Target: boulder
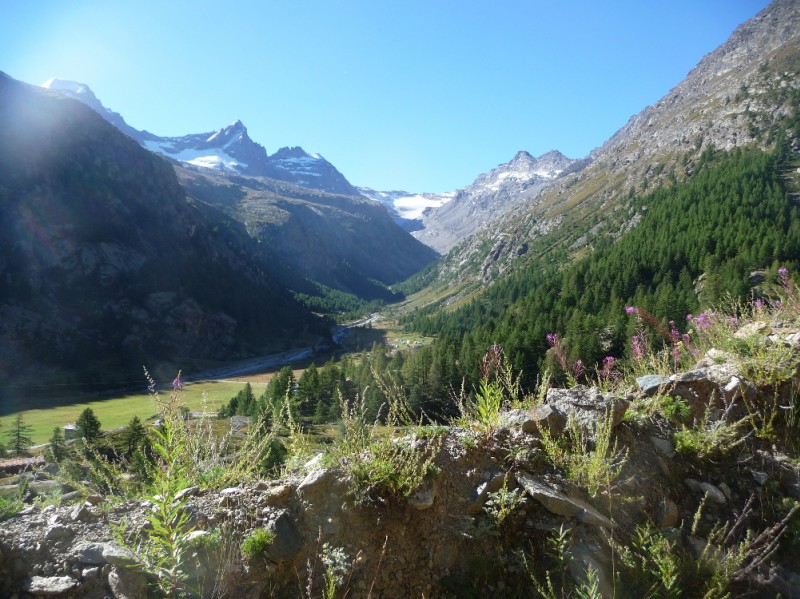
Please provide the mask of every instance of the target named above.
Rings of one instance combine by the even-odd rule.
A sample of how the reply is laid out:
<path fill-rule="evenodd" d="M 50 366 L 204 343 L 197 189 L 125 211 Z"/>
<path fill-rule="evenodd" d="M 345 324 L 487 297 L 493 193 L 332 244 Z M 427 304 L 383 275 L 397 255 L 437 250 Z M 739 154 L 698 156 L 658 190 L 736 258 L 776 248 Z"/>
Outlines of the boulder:
<path fill-rule="evenodd" d="M 652 374 L 641 376 L 636 378 L 637 387 L 643 392 L 645 396 L 650 396 L 654 395 L 671 383 L 670 382 L 670 378 L 659 375 Z"/>
<path fill-rule="evenodd" d="M 601 514 L 589 504 L 579 499 L 573 498 L 526 473 L 521 472 L 516 475 L 517 481 L 527 494 L 540 503 L 549 511 L 555 514 L 576 519 L 581 522 L 610 529 L 613 527 L 611 520 Z"/>
<path fill-rule="evenodd" d="M 567 416 L 552 405 L 545 404 L 541 404 L 534 407 L 532 411 L 534 426 L 534 431 L 527 431 L 523 428 L 524 432 L 534 432 L 540 430 L 545 430 L 554 436 L 560 435 L 565 429 L 567 422 Z"/>
<path fill-rule="evenodd" d="M 55 597 L 65 595 L 77 587 L 80 582 L 68 576 L 33 576 L 24 583 L 23 589 L 32 595 L 36 596 Z"/>
<path fill-rule="evenodd" d="M 147 599 L 147 580 L 144 574 L 122 567 L 113 567 L 109 573 L 108 578 L 108 583 L 115 599 Z"/>
<path fill-rule="evenodd" d="M 276 535 L 269 548 L 269 560 L 276 562 L 281 562 L 290 561 L 299 553 L 303 546 L 303 538 L 289 512 L 282 510 L 269 524 L 267 528 Z"/>
<path fill-rule="evenodd" d="M 603 394 L 598 388 L 578 385 L 569 389 L 555 388 L 549 389 L 547 393 L 545 403 L 552 408 L 575 420 L 580 427 L 588 431 L 594 430 L 598 421 L 603 419 L 610 413 L 613 427 L 621 423 L 629 405 L 628 400 L 607 394 Z"/>

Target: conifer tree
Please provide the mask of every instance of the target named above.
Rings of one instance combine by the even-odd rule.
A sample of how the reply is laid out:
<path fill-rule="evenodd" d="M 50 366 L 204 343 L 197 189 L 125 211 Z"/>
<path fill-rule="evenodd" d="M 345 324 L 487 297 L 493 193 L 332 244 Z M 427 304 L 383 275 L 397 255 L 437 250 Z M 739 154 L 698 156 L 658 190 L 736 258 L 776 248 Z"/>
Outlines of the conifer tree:
<path fill-rule="evenodd" d="M 100 437 L 101 424 L 91 408 L 86 408 L 80 415 L 76 422 L 76 426 L 78 438 L 82 438 L 85 439 L 87 443 L 92 444 Z"/>
<path fill-rule="evenodd" d="M 17 414 L 7 435 L 9 440 L 10 450 L 16 455 L 21 455 L 34 443 L 29 435 L 32 430 L 32 426 L 24 424 L 22 414 Z"/>
<path fill-rule="evenodd" d="M 143 442 L 146 438 L 147 434 L 144 426 L 138 416 L 134 416 L 129 422 L 125 431 L 123 434 L 123 440 L 128 455 L 133 455 L 136 450 Z"/>
<path fill-rule="evenodd" d="M 49 441 L 49 448 L 47 452 L 48 461 L 59 463 L 66 458 L 68 453 L 61 427 L 54 427 L 52 436 Z"/>

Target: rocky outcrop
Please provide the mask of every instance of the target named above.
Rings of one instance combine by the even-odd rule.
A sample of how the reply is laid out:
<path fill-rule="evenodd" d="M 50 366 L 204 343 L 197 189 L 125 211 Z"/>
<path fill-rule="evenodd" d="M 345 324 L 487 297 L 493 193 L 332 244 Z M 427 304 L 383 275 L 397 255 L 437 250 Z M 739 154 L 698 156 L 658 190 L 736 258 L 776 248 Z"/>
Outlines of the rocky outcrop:
<path fill-rule="evenodd" d="M 774 451 L 751 444 L 733 459 L 750 467 L 749 473 L 678 456 L 670 439 L 676 428 L 652 415 L 648 421 L 625 418 L 629 401 L 590 387 L 578 386 L 571 389 L 550 389 L 544 404 L 503 413 L 498 427 L 481 436 L 456 427 L 446 429 L 434 461 L 438 471 L 407 497 L 370 504 L 357 503 L 348 471 L 326 463 L 320 453 L 298 472 L 280 480 L 258 481 L 214 492 L 191 486 L 175 496 L 188 520 L 185 536 L 192 574 L 186 582 L 201 596 L 212 596 L 212 588 L 228 597 L 296 597 L 300 579 L 304 588 L 320 589 L 323 582 L 322 547 L 339 548 L 347 557 L 347 594 L 353 597 L 443 596 L 467 583 L 491 593 L 487 580 L 470 579 L 475 560 L 484 560 L 485 568 L 498 568 L 492 589 L 523 589 L 528 576 L 508 575 L 515 552 L 545 545 L 551 531 L 563 526 L 571 529 L 569 573 L 578 581 L 594 572 L 601 588 L 613 589 L 609 536 L 626 543 L 635 525 L 650 522 L 675 540 L 684 537 L 688 548 L 710 542 L 698 534 L 689 535 L 699 504 L 710 521 L 730 521 L 753 497 L 800 497 L 800 467 Z M 137 567 L 136 536 L 147 535 L 150 501 L 116 502 L 113 498 L 94 495 L 68 505 L 40 507 L 32 503 L 0 527 L 0 596 L 108 597 L 133 598 L 146 597 L 155 578 Z M 543 434 L 546 429 L 551 447 L 561 447 L 578 427 L 595 433 L 609 416 L 621 457 L 619 476 L 594 497 L 545 457 Z M 799 597 L 791 582 L 800 575 L 783 561 L 756 567 L 739 584 L 756 592 L 781 592 L 787 597 Z M 697 402 L 707 403 L 721 381 L 706 373 L 675 379 L 677 390 L 690 383 Z M 242 540 L 263 527 L 274 537 L 264 555 L 244 559 L 241 552 Z M 501 506 L 512 506 L 500 525 L 496 517 Z M 753 401 L 762 402 L 764 389 L 758 388 Z M 646 398 L 643 391 L 628 399 Z M 750 522 L 762 530 L 767 523 Z"/>

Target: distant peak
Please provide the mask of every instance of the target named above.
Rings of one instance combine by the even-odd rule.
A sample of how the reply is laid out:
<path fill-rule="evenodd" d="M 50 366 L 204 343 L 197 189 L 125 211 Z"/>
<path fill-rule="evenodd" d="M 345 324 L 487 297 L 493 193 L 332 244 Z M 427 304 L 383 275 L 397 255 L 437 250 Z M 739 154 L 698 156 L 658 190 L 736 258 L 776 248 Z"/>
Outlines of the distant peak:
<path fill-rule="evenodd" d="M 320 154 L 309 154 L 300 146 L 295 146 L 293 147 L 282 147 L 273 154 L 271 158 L 279 159 L 296 158 L 306 158 L 321 159 Z"/>
<path fill-rule="evenodd" d="M 534 161 L 535 159 L 531 154 L 523 150 L 519 150 L 516 154 L 512 160 L 512 162 L 525 161 Z"/>
<path fill-rule="evenodd" d="M 537 159 L 541 160 L 545 159 L 554 160 L 569 159 L 565 155 L 558 150 L 552 150 L 542 155 Z"/>
<path fill-rule="evenodd" d="M 94 96 L 94 95 L 88 85 L 73 81 L 55 78 L 51 78 L 42 84 L 41 87 L 55 91 L 67 92 L 75 94 L 86 94 Z"/>

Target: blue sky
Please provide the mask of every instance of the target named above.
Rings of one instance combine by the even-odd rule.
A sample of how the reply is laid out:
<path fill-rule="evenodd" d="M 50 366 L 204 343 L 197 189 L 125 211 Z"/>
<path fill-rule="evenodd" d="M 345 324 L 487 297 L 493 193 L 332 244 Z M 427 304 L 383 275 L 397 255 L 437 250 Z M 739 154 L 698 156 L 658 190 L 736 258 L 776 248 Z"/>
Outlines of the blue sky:
<path fill-rule="evenodd" d="M 537 156 L 554 148 L 578 159 L 600 145 L 632 116 L 667 93 L 709 52 L 725 41 L 735 28 L 767 5 L 766 0 L 583 1 L 529 0 L 406 0 L 206 1 L 6 0 L 0 26 L 0 70 L 24 82 L 40 84 L 53 76 L 87 83 L 106 106 L 122 114 L 131 125 L 163 136 L 212 131 L 241 118 L 253 139 L 273 153 L 281 146 L 298 145 L 327 157 L 353 184 L 388 190 L 451 192 L 524 149 Z"/>

